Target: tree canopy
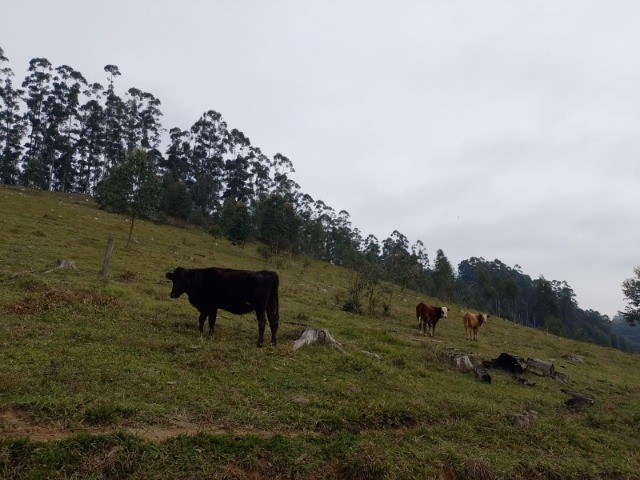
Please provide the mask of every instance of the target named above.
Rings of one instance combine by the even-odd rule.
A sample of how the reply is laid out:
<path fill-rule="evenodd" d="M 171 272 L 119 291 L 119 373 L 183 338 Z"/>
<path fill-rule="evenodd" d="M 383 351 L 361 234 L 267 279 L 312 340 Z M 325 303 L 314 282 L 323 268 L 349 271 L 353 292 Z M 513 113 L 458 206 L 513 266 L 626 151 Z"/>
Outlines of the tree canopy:
<path fill-rule="evenodd" d="M 618 313 L 630 325 L 634 326 L 640 323 L 640 266 L 636 266 L 634 269 L 634 277 L 624 280 L 622 287 L 623 294 L 628 303 L 624 311 Z"/>

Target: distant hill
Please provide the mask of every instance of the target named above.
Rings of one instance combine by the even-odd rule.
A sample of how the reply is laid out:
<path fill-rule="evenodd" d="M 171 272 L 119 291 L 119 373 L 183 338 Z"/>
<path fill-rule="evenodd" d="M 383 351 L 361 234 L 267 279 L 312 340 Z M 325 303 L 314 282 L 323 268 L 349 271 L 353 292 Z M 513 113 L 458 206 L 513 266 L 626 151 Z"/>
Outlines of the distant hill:
<path fill-rule="evenodd" d="M 633 346 L 635 352 L 640 352 L 640 325 L 632 326 L 627 323 L 623 318 L 619 316 L 615 316 L 612 321 L 612 330 L 618 335 L 626 340 L 630 344 Z"/>

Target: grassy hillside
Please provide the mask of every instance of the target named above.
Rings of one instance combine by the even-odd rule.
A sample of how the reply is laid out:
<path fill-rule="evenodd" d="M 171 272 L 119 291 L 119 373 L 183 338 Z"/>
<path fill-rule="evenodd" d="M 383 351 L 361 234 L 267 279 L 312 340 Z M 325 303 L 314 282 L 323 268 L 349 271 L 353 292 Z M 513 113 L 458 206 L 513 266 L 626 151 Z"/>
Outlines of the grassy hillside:
<path fill-rule="evenodd" d="M 163 275 L 177 266 L 192 267 L 219 266 L 258 269 L 265 267 L 254 246 L 238 248 L 196 229 L 136 222 L 133 245 L 126 251 L 127 218 L 102 212 L 86 197 L 0 187 L 0 478 L 326 478 L 561 479 L 640 478 L 640 386 L 637 356 L 556 337 L 493 318 L 480 331 L 478 343 L 466 341 L 459 306 L 451 305 L 451 317 L 438 324 L 435 339 L 418 336 L 414 309 L 418 300 L 441 302 L 396 289 L 390 317 L 374 318 L 343 313 L 335 303 L 353 280 L 353 273 L 334 266 L 294 258 L 282 265 L 267 265 L 281 274 L 281 326 L 278 347 L 256 348 L 256 318 L 220 312 L 214 340 L 199 340 L 196 312 L 185 298 L 169 299 L 170 284 Z M 504 352 L 553 362 L 566 381 L 531 376 L 534 386 L 523 386 L 505 372 L 491 370 L 492 384 L 482 383 L 452 366 L 449 357 L 453 350 L 493 358 Z M 328 329 L 346 352 L 319 345 L 291 348 L 306 325 Z M 565 388 L 594 397 L 595 405 L 579 412 L 567 409 Z M 99 276 L 108 237 L 116 239 L 110 277 Z M 79 270 L 52 270 L 57 260 L 72 260 Z M 514 414 L 525 414 L 530 424 L 516 427 L 510 420 Z"/>

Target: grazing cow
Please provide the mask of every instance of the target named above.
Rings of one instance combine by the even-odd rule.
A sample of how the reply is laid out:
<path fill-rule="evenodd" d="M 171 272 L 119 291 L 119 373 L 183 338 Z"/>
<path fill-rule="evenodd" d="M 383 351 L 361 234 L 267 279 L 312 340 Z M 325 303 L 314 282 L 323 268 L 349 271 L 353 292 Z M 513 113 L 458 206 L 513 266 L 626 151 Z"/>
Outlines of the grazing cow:
<path fill-rule="evenodd" d="M 442 318 L 447 318 L 447 314 L 448 310 L 447 307 L 433 306 L 428 305 L 422 302 L 420 302 L 416 307 L 416 315 L 419 325 L 420 332 L 423 336 L 428 332 L 430 336 L 434 336 L 436 323 Z"/>
<path fill-rule="evenodd" d="M 279 279 L 277 273 L 272 271 L 251 271 L 220 268 L 187 269 L 179 267 L 172 272 L 166 273 L 166 277 L 173 282 L 172 290 L 170 294 L 170 298 L 177 298 L 185 292 L 188 296 L 189 302 L 200 312 L 199 323 L 199 329 L 202 336 L 205 321 L 208 316 L 209 328 L 209 336 L 213 335 L 218 307 L 234 314 L 244 314 L 255 310 L 258 321 L 258 346 L 263 347 L 266 321 L 265 314 L 268 318 L 271 332 L 271 344 L 275 346 L 279 320 L 279 299 L 278 295 Z"/>
<path fill-rule="evenodd" d="M 477 341 L 477 332 L 480 327 L 485 323 L 490 315 L 481 313 L 475 314 L 469 312 L 465 312 L 463 316 L 463 320 L 468 340 L 473 340 Z"/>

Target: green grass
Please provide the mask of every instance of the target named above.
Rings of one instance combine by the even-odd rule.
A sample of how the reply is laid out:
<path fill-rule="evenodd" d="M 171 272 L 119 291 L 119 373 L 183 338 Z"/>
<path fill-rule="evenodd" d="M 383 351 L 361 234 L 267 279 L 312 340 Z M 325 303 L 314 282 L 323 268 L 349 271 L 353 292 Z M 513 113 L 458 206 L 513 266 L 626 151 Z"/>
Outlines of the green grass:
<path fill-rule="evenodd" d="M 237 248 L 200 230 L 138 221 L 130 250 L 124 249 L 128 232 L 127 218 L 99 211 L 88 197 L 2 187 L 0 191 L 0 478 L 312 478 L 581 479 L 640 478 L 640 386 L 637 356 L 556 337 L 492 317 L 479 333 L 479 342 L 466 341 L 459 305 L 450 305 L 450 318 L 439 322 L 435 339 L 418 336 L 414 305 L 420 300 L 442 303 L 396 288 L 390 317 L 358 316 L 341 311 L 336 299 L 344 296 L 355 274 L 335 266 L 293 258 L 267 267 L 278 271 L 281 281 L 279 346 L 256 349 L 256 318 L 220 313 L 214 339 L 199 339 L 196 311 L 185 298 L 169 299 L 170 284 L 163 275 L 179 265 L 186 267 L 218 266 L 254 269 L 266 267 L 254 245 Z M 552 361 L 567 382 L 533 376 L 534 387 L 518 385 L 508 373 L 491 370 L 492 384 L 479 383 L 472 375 L 458 372 L 448 360 L 453 350 L 494 358 L 503 352 Z M 328 329 L 347 353 L 319 345 L 291 348 L 306 325 Z M 595 397 L 594 406 L 578 412 L 567 409 L 563 387 Z M 110 277 L 99 276 L 108 238 L 116 239 Z M 528 427 L 515 427 L 507 419 L 511 413 L 537 412 Z M 59 259 L 74 261 L 79 271 L 51 270 Z M 566 354 L 582 355 L 583 363 L 564 360 Z"/>

